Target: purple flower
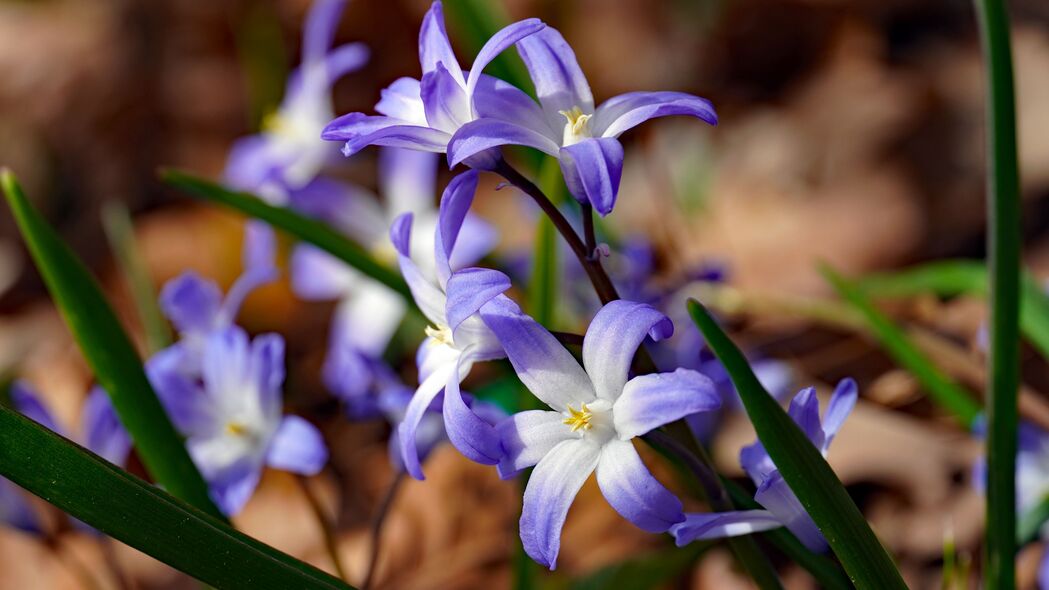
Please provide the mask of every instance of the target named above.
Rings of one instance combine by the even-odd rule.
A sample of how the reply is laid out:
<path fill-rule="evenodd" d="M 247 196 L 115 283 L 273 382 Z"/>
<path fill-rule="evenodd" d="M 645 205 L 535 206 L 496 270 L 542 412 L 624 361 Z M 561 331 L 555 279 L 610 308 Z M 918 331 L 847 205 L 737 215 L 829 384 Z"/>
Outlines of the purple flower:
<path fill-rule="evenodd" d="M 109 462 L 121 466 L 125 465 L 131 449 L 131 438 L 121 424 L 106 392 L 97 386 L 92 388 L 81 409 L 80 424 L 77 436 L 72 435 L 59 424 L 38 394 L 25 381 L 15 381 L 11 387 L 10 394 L 13 405 L 22 414 L 59 435 L 78 441 L 86 448 Z M 0 521 L 25 531 L 35 533 L 41 531 L 41 525 L 31 507 L 25 499 L 9 481 L 0 478 Z"/>
<path fill-rule="evenodd" d="M 721 403 L 711 381 L 700 373 L 686 369 L 629 378 L 632 359 L 646 336 L 659 340 L 674 332 L 669 318 L 648 305 L 620 300 L 609 303 L 596 314 L 586 334 L 582 350 L 583 366 L 545 329 L 507 299 L 489 302 L 482 310 L 483 319 L 498 336 L 518 376 L 533 394 L 553 409 L 520 412 L 497 426 L 506 454 L 499 466 L 501 476 L 508 477 L 520 470 L 535 465 L 524 494 L 520 533 L 526 552 L 540 564 L 555 568 L 562 526 L 575 495 L 594 471 L 605 498 L 620 514 L 645 531 L 663 532 L 684 518 L 680 501 L 650 474 L 633 446 L 632 439 L 687 415 L 718 408 Z"/>
<path fill-rule="evenodd" d="M 515 109 L 527 108 L 529 100 L 524 93 L 497 79 L 482 74 L 482 70 L 499 54 L 514 43 L 543 29 L 545 25 L 537 19 L 528 19 L 514 23 L 497 32 L 480 50 L 470 70 L 464 73 L 453 52 L 445 29 L 442 4 L 435 1 L 424 18 L 420 31 L 419 48 L 422 76 L 421 80 L 406 77 L 398 79 L 382 92 L 381 99 L 375 108 L 382 116 L 369 116 L 362 113 L 350 113 L 332 121 L 322 135 L 326 140 L 345 141 L 343 153 L 348 156 L 369 145 L 382 145 L 443 153 L 453 135 L 462 125 L 479 117 L 513 116 Z"/>
<path fill-rule="evenodd" d="M 480 269 L 466 269 L 452 273 L 451 261 L 458 244 L 459 235 L 477 187 L 477 172 L 470 171 L 453 178 L 442 196 L 436 229 L 433 238 L 435 256 L 432 271 L 417 264 L 412 258 L 412 216 L 409 212 L 398 218 L 391 229 L 391 239 L 397 251 L 401 271 L 419 308 L 431 323 L 426 329 L 426 337 L 417 354 L 420 384 L 407 408 L 405 417 L 398 430 L 406 471 L 414 477 L 423 479 L 416 441 L 417 432 L 426 411 L 443 389 L 444 393 L 442 411 L 448 436 L 457 449 L 470 459 L 485 464 L 497 464 L 501 458 L 502 451 L 493 426 L 471 410 L 462 395 L 459 386 L 475 362 L 502 358 L 504 353 L 499 342 L 476 313 L 480 308 L 510 287 L 509 279 L 499 272 Z"/>
<path fill-rule="evenodd" d="M 810 550 L 820 552 L 827 550 L 826 540 L 783 478 L 759 441 L 741 450 L 740 463 L 758 488 L 754 499 L 766 509 L 718 513 L 687 513 L 685 520 L 670 529 L 679 547 L 698 539 L 707 539 L 742 535 L 785 526 Z M 821 422 L 819 411 L 819 401 L 814 388 L 804 389 L 793 398 L 788 413 L 825 457 L 830 444 L 854 406 L 858 396 L 856 383 L 851 379 L 844 379 L 837 385 Z"/>
<path fill-rule="evenodd" d="M 241 328 L 234 326 L 209 334 L 204 341 L 200 380 L 188 379 L 176 373 L 165 373 L 163 391 L 165 404 L 176 427 L 186 438 L 188 451 L 210 487 L 213 499 L 224 513 L 235 516 L 252 496 L 265 466 L 306 475 L 314 475 L 322 469 L 328 458 L 328 453 L 319 431 L 310 423 L 298 416 L 282 416 L 281 389 L 284 379 L 284 341 L 278 334 L 265 334 L 251 340 Z"/>
<path fill-rule="evenodd" d="M 591 90 L 571 48 L 557 30 L 547 27 L 518 41 L 517 46 L 535 85 L 541 108 L 533 102 L 504 91 L 501 102 L 513 106 L 502 107 L 498 117 L 482 117 L 461 126 L 446 147 L 451 167 L 484 151 L 504 145 L 522 145 L 532 147 L 559 159 L 565 180 L 571 193 L 582 203 L 590 202 L 601 215 L 607 215 L 613 208 L 620 183 L 624 151 L 617 138 L 624 132 L 651 118 L 674 115 L 688 115 L 716 125 L 717 119 L 713 107 L 706 99 L 679 92 L 631 92 L 610 99 L 595 109 Z M 474 102 L 479 113 L 487 97 L 478 95 Z"/>
<path fill-rule="evenodd" d="M 235 188 L 254 192 L 274 204 L 286 205 L 292 192 L 303 189 L 315 180 L 323 165 L 334 155 L 332 146 L 320 138 L 321 131 L 334 115 L 331 98 L 331 87 L 341 77 L 360 68 L 367 61 L 368 53 L 364 45 L 353 43 L 330 49 L 339 19 L 347 0 L 317 0 L 308 14 L 304 29 L 301 66 L 289 77 L 284 98 L 278 110 L 265 119 L 264 132 L 238 140 L 231 151 L 225 173 L 226 181 Z"/>

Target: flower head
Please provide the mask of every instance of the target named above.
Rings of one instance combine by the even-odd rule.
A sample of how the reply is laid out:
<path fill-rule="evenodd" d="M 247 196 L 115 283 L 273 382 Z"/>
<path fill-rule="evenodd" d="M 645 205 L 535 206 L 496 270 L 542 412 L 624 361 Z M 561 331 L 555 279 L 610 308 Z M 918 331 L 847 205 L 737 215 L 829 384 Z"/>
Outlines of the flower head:
<path fill-rule="evenodd" d="M 518 41 L 543 29 L 545 25 L 537 19 L 528 19 L 514 23 L 497 32 L 480 50 L 470 70 L 464 73 L 453 52 L 445 29 L 442 4 L 436 0 L 425 16 L 420 30 L 419 47 L 422 79 L 400 78 L 383 91 L 381 99 L 375 108 L 381 116 L 350 113 L 332 121 L 323 132 L 324 139 L 346 142 L 342 152 L 348 156 L 369 145 L 383 145 L 443 153 L 452 135 L 462 126 L 480 116 L 497 116 L 504 106 L 519 106 L 525 95 L 504 82 L 482 74 L 483 69 L 500 53 Z M 474 160 L 479 163 L 486 158 L 479 157 Z"/>
<path fill-rule="evenodd" d="M 517 46 L 535 85 L 540 104 L 536 105 L 522 93 L 504 89 L 498 101 L 478 95 L 474 100 L 478 113 L 487 99 L 500 106 L 498 116 L 482 116 L 461 126 L 447 144 L 448 161 L 452 167 L 482 152 L 504 145 L 525 145 L 559 158 L 566 183 L 574 197 L 581 202 L 591 204 L 602 215 L 607 215 L 615 204 L 622 172 L 624 151 L 618 138 L 622 133 L 651 118 L 675 115 L 691 116 L 715 125 L 717 120 L 713 107 L 706 99 L 679 92 L 633 92 L 614 97 L 595 109 L 591 90 L 571 48 L 556 29 L 547 27 L 518 41 Z"/>
<path fill-rule="evenodd" d="M 827 542 L 786 482 L 759 441 L 741 450 L 740 463 L 758 488 L 754 498 L 765 510 L 688 514 L 684 521 L 670 529 L 680 547 L 696 540 L 742 535 L 785 526 L 811 551 L 827 551 Z M 836 387 L 821 421 L 819 401 L 814 388 L 807 388 L 796 395 L 790 404 L 789 413 L 811 442 L 825 456 L 833 439 L 856 403 L 858 394 L 856 383 L 851 379 L 843 379 Z"/>
<path fill-rule="evenodd" d="M 575 495 L 595 470 L 598 484 L 612 507 L 637 526 L 652 532 L 663 532 L 684 518 L 680 501 L 651 475 L 635 450 L 632 439 L 689 414 L 716 409 L 721 402 L 710 380 L 697 372 L 680 368 L 673 372 L 630 377 L 631 360 L 646 336 L 662 340 L 674 331 L 668 318 L 649 305 L 619 300 L 607 304 L 595 315 L 583 342 L 583 367 L 549 332 L 506 299 L 494 300 L 481 309 L 482 318 L 499 338 L 517 374 L 529 390 L 552 409 L 520 412 L 497 425 L 506 455 L 498 467 L 505 478 L 526 467 L 535 466 L 524 495 L 520 532 L 525 549 L 534 560 L 554 569 L 559 548 L 561 530 Z"/>

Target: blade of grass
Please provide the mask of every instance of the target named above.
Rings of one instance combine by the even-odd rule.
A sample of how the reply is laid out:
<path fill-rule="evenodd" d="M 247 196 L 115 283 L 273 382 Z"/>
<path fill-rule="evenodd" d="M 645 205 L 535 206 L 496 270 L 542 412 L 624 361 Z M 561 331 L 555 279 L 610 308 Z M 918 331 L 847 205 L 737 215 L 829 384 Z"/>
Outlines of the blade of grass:
<path fill-rule="evenodd" d="M 367 251 L 324 223 L 308 218 L 286 208 L 272 206 L 250 194 L 232 191 L 220 185 L 177 170 L 163 170 L 160 175 L 165 182 L 199 198 L 231 208 L 251 217 L 259 219 L 299 239 L 318 247 L 403 296 L 410 303 L 414 303 L 407 285 L 398 273 L 387 266 L 375 260 Z"/>
<path fill-rule="evenodd" d="M 981 407 L 966 390 L 945 376 L 911 341 L 909 337 L 886 316 L 876 309 L 864 295 L 861 290 L 828 267 L 823 267 L 821 271 L 843 299 L 858 311 L 865 320 L 870 331 L 886 351 L 896 362 L 914 375 L 937 404 L 949 411 L 967 428 L 971 428 L 975 420 L 981 412 Z"/>
<path fill-rule="evenodd" d="M 217 517 L 222 516 L 210 498 L 206 484 L 197 470 L 146 377 L 141 361 L 131 342 L 91 274 L 30 204 L 11 171 L 3 170 L 0 174 L 0 185 L 31 254 L 56 304 L 99 383 L 109 395 L 122 423 L 133 439 L 135 448 L 152 477 L 174 495 Z"/>
<path fill-rule="evenodd" d="M 782 475 L 805 509 L 822 532 L 852 581 L 859 589 L 907 588 L 892 559 L 881 544 L 829 465 L 794 422 L 759 382 L 741 352 L 722 330 L 703 306 L 694 300 L 688 300 L 689 313 L 706 340 L 728 372 L 759 438 Z"/>
<path fill-rule="evenodd" d="M 1015 485 L 1018 417 L 1019 361 L 1019 315 L 1021 291 L 1020 264 L 1022 230 L 1016 132 L 1014 87 L 1008 16 L 1003 0 L 975 0 L 987 75 L 988 251 L 990 320 L 989 331 L 990 336 L 987 417 L 987 524 L 984 549 L 984 580 L 988 588 L 1011 588 L 1015 586 L 1016 522 Z"/>
<path fill-rule="evenodd" d="M 71 515 L 108 535 L 206 583 L 222 589 L 285 590 L 289 588 L 344 590 L 351 588 L 335 578 L 232 529 L 222 522 L 131 475 L 97 456 L 7 408 L 0 408 L 0 474 Z"/>
<path fill-rule="evenodd" d="M 148 352 L 154 353 L 172 344 L 172 332 L 159 307 L 156 293 L 149 278 L 144 262 L 139 254 L 132 219 L 125 205 L 114 201 L 105 203 L 102 210 L 103 225 L 110 248 L 130 292 L 146 337 Z"/>
<path fill-rule="evenodd" d="M 714 544 L 699 542 L 681 548 L 671 547 L 632 558 L 601 569 L 586 576 L 575 580 L 569 586 L 570 590 L 599 590 L 609 588 L 620 590 L 649 590 L 662 587 L 680 576 L 705 552 Z"/>

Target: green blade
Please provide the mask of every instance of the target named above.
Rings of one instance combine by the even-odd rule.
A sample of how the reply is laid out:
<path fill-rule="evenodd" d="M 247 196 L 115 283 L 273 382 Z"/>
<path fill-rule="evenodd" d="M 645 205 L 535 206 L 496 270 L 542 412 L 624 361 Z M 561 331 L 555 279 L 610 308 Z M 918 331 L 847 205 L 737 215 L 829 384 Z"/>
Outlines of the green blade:
<path fill-rule="evenodd" d="M 895 361 L 915 376 L 937 404 L 951 412 L 967 428 L 971 428 L 975 420 L 981 412 L 981 407 L 966 390 L 948 378 L 912 343 L 909 337 L 886 316 L 876 309 L 864 295 L 861 290 L 828 267 L 823 267 L 822 272 L 843 299 L 861 314 L 872 334 Z"/>
<path fill-rule="evenodd" d="M 206 583 L 222 589 L 285 590 L 289 588 L 343 590 L 351 588 L 337 579 L 237 531 L 220 521 L 131 475 L 112 464 L 9 409 L 0 407 L 0 474 L 90 526 Z"/>
<path fill-rule="evenodd" d="M 628 559 L 610 566 L 605 567 L 582 578 L 578 578 L 571 583 L 570 590 L 597 590 L 609 588 L 620 590 L 650 590 L 662 587 L 685 573 L 705 551 L 714 544 L 709 542 L 697 542 L 681 548 L 671 547 Z"/>
<path fill-rule="evenodd" d="M 286 208 L 272 206 L 250 194 L 232 191 L 220 185 L 177 170 L 163 170 L 160 175 L 164 181 L 202 199 L 223 205 L 251 217 L 259 219 L 295 237 L 324 250 L 364 274 L 388 287 L 404 297 L 410 304 L 413 300 L 407 285 L 398 273 L 373 258 L 367 251 L 324 223 L 303 216 Z"/>
<path fill-rule="evenodd" d="M 903 580 L 892 559 L 883 547 L 827 462 L 783 409 L 759 382 L 741 352 L 702 305 L 689 299 L 688 307 L 691 317 L 704 336 L 706 341 L 728 372 L 759 438 L 782 475 L 805 509 L 822 532 L 853 582 L 858 588 L 884 590 L 892 588 L 906 589 Z"/>
<path fill-rule="evenodd" d="M 210 498 L 206 484 L 197 470 L 146 377 L 141 360 L 115 314 L 91 274 L 29 203 L 12 173 L 4 169 L 0 174 L 0 184 L 31 254 L 53 298 L 99 383 L 109 395 L 122 423 L 133 439 L 135 448 L 152 477 L 174 495 L 217 517 L 222 516 Z"/>

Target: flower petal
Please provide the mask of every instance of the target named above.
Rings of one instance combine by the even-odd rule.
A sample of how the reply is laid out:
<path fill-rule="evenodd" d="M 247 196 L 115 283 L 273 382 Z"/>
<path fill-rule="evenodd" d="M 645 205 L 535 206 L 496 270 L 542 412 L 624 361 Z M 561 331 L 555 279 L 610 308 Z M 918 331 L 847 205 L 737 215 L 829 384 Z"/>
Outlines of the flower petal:
<path fill-rule="evenodd" d="M 654 429 L 689 415 L 718 409 L 721 405 L 721 399 L 713 382 L 707 377 L 693 370 L 678 369 L 671 373 L 648 374 L 636 377 L 627 382 L 620 397 L 613 403 L 615 429 L 622 441 L 643 435 Z"/>
<path fill-rule="evenodd" d="M 382 127 L 366 134 L 349 138 L 343 149 L 343 154 L 348 157 L 370 145 L 404 148 L 437 153 L 444 153 L 451 135 L 441 130 L 423 126 L 413 125 L 395 124 Z"/>
<path fill-rule="evenodd" d="M 185 436 L 201 435 L 210 432 L 213 427 L 215 406 L 196 381 L 188 375 L 184 369 L 186 354 L 180 343 L 159 351 L 146 364 L 146 372 L 150 382 L 170 418 L 178 431 Z"/>
<path fill-rule="evenodd" d="M 793 492 L 780 474 L 776 471 L 762 483 L 755 494 L 755 500 L 767 509 L 781 522 L 810 550 L 816 552 L 825 552 L 828 548 L 826 540 Z"/>
<path fill-rule="evenodd" d="M 740 450 L 740 465 L 752 480 L 755 485 L 759 485 L 778 470 L 760 441 L 756 441 Z"/>
<path fill-rule="evenodd" d="M 627 380 L 633 358 L 638 348 L 646 336 L 651 336 L 655 341 L 672 336 L 673 325 L 669 318 L 648 304 L 617 300 L 604 305 L 596 314 L 586 332 L 582 349 L 583 364 L 594 385 L 598 397 L 612 401 L 619 397 Z"/>
<path fill-rule="evenodd" d="M 681 547 L 697 540 L 705 540 L 739 536 L 773 529 L 783 526 L 771 513 L 765 510 L 749 510 L 718 513 L 686 513 L 684 521 L 676 524 L 670 529 L 670 533 L 674 536 L 677 546 Z"/>
<path fill-rule="evenodd" d="M 471 97 L 484 68 L 502 52 L 518 41 L 543 29 L 546 25 L 540 20 L 536 18 L 531 18 L 513 23 L 494 33 L 479 51 L 470 69 L 467 80 L 466 89 L 466 94 Z"/>
<path fill-rule="evenodd" d="M 425 111 L 428 126 L 452 134 L 461 126 L 472 119 L 472 109 L 470 101 L 461 85 L 445 67 L 443 63 L 437 63 L 435 69 L 424 74 L 421 83 L 421 95 Z"/>
<path fill-rule="evenodd" d="M 856 382 L 850 378 L 840 380 L 831 397 L 822 422 L 822 429 L 824 433 L 824 443 L 821 449 L 825 453 L 833 439 L 856 404 L 858 397 L 858 388 Z"/>
<path fill-rule="evenodd" d="M 693 95 L 679 92 L 661 91 L 663 92 L 631 92 L 614 97 L 605 102 L 596 109 L 592 123 L 592 130 L 595 135 L 603 137 L 617 137 L 631 128 L 652 118 L 677 115 L 696 117 L 712 125 L 717 125 L 717 117 L 710 101 Z"/>
<path fill-rule="evenodd" d="M 461 86 L 465 86 L 464 76 L 452 49 L 446 31 L 442 5 L 440 1 L 435 1 L 424 17 L 420 30 L 419 43 L 419 55 L 423 73 L 428 73 L 436 69 L 438 63 L 442 63 Z"/>
<path fill-rule="evenodd" d="M 57 422 L 38 394 L 26 381 L 17 380 L 11 384 L 9 392 L 12 404 L 21 414 L 53 432 L 65 436 L 65 430 Z"/>
<path fill-rule="evenodd" d="M 552 570 L 556 568 L 556 561 L 560 545 L 560 535 L 570 507 L 579 490 L 597 466 L 600 455 L 600 447 L 584 439 L 574 439 L 561 442 L 542 458 L 534 469 L 524 492 L 522 512 L 519 529 L 525 552 L 536 561 Z"/>
<path fill-rule="evenodd" d="M 478 172 L 471 170 L 458 175 L 451 180 L 442 195 L 439 207 L 437 231 L 434 236 L 434 246 L 437 277 L 440 285 L 445 286 L 451 273 L 450 258 L 463 224 L 474 198 L 478 183 Z"/>
<path fill-rule="evenodd" d="M 521 311 L 519 307 L 507 298 L 495 298 L 481 309 L 481 317 L 502 344 L 505 351 L 519 378 L 534 395 L 552 408 L 561 411 L 570 403 L 590 402 L 596 396 L 590 379 L 572 355 L 541 325 Z"/>
<path fill-rule="evenodd" d="M 258 485 L 261 478 L 262 464 L 255 457 L 250 457 L 239 460 L 212 474 L 208 479 L 211 495 L 219 509 L 227 516 L 235 516 L 241 511 L 250 499 Z M 194 461 L 200 465 L 198 457 L 202 456 L 203 452 L 192 439 L 187 444 Z"/>
<path fill-rule="evenodd" d="M 500 477 L 508 480 L 521 470 L 535 465 L 558 444 L 566 440 L 577 438 L 563 422 L 564 417 L 559 411 L 531 410 L 517 413 L 500 422 L 496 426 L 505 454 L 498 466 Z"/>
<path fill-rule="evenodd" d="M 417 215 L 422 212 L 433 210 L 436 187 L 438 157 L 431 153 L 397 148 L 382 148 L 379 157 L 379 176 L 380 190 L 392 217 L 409 211 Z"/>
<path fill-rule="evenodd" d="M 538 132 L 551 138 L 558 145 L 563 134 L 563 125 L 555 129 L 551 129 L 547 122 L 542 108 L 527 94 L 515 86 L 498 78 L 482 74 L 478 80 L 471 99 L 476 119 L 487 118 L 508 121 Z"/>
<path fill-rule="evenodd" d="M 328 451 L 320 432 L 314 425 L 300 417 L 292 415 L 283 418 L 270 443 L 265 462 L 272 468 L 309 476 L 319 473 L 327 462 L 329 456 Z"/>
<path fill-rule="evenodd" d="M 521 145 L 534 148 L 553 156 L 559 155 L 559 144 L 539 130 L 531 129 L 509 121 L 485 118 L 472 121 L 462 126 L 450 139 L 447 146 L 449 167 L 454 167 L 474 156 L 487 150 L 505 145 Z"/>
<path fill-rule="evenodd" d="M 252 372 L 250 379 L 256 385 L 259 397 L 259 405 L 263 413 L 263 418 L 273 419 L 280 415 L 282 400 L 281 392 L 285 377 L 284 355 L 285 345 L 283 337 L 275 333 L 257 335 L 251 342 L 251 360 Z"/>
<path fill-rule="evenodd" d="M 654 533 L 667 531 L 670 527 L 684 519 L 681 501 L 653 477 L 641 459 L 630 440 L 611 440 L 603 446 L 596 470 L 598 484 L 607 500 L 618 513 L 643 530 Z"/>
<path fill-rule="evenodd" d="M 825 438 L 819 414 L 819 400 L 814 387 L 807 387 L 793 397 L 789 405 L 788 412 L 791 417 L 817 449 L 823 449 Z"/>
<path fill-rule="evenodd" d="M 25 532 L 34 534 L 42 532 L 42 528 L 31 506 L 15 485 L 6 479 L 0 478 L 0 522 Z"/>
<path fill-rule="evenodd" d="M 580 67 L 573 51 L 560 33 L 552 27 L 546 27 L 536 33 L 526 37 L 517 43 L 518 50 L 536 87 L 536 94 L 542 106 L 551 129 L 559 130 L 564 128 L 565 120 L 559 111 L 570 111 L 577 106 L 585 114 L 594 113 L 594 101 L 589 85 Z"/>
<path fill-rule="evenodd" d="M 411 291 L 415 302 L 426 317 L 432 322 L 439 325 L 446 325 L 445 316 L 446 296 L 435 284 L 423 276 L 419 269 L 410 257 L 411 247 L 411 236 L 412 214 L 406 213 L 397 218 L 391 227 L 391 240 L 400 254 L 398 259 L 401 272 Z"/>
<path fill-rule="evenodd" d="M 494 426 L 476 414 L 465 402 L 459 384 L 466 375 L 462 373 L 464 362 L 469 360 L 471 351 L 466 349 L 458 360 L 456 370 L 447 381 L 443 403 L 445 430 L 450 441 L 468 459 L 486 465 L 494 465 L 499 463 L 504 454 L 498 435 Z"/>
<path fill-rule="evenodd" d="M 160 307 L 168 318 L 181 333 L 204 332 L 213 329 L 219 315 L 222 303 L 222 292 L 214 282 L 206 280 L 191 271 L 182 274 L 166 283 L 161 291 L 159 299 Z"/>
<path fill-rule="evenodd" d="M 340 17 L 346 5 L 346 0 L 316 0 L 311 7 L 307 15 L 303 30 L 302 58 L 304 62 L 314 61 L 323 59 L 333 41 Z"/>
<path fill-rule="evenodd" d="M 366 282 L 359 273 L 327 252 L 308 244 L 299 244 L 293 249 L 290 260 L 290 278 L 292 289 L 297 297 L 311 301 L 324 301 L 336 299 L 349 293 L 357 286 Z"/>
<path fill-rule="evenodd" d="M 85 446 L 91 451 L 112 463 L 121 466 L 125 464 L 131 448 L 131 438 L 121 423 L 105 391 L 100 386 L 95 386 L 89 394 L 81 411 L 81 430 Z"/>
<path fill-rule="evenodd" d="M 380 100 L 374 107 L 376 111 L 389 118 L 398 119 L 404 122 L 422 126 L 426 126 L 426 118 L 425 111 L 421 96 L 421 84 L 420 80 L 408 77 L 403 77 L 396 80 L 380 92 Z"/>
<path fill-rule="evenodd" d="M 559 151 L 559 158 L 566 184 L 573 196 L 582 203 L 589 202 L 600 215 L 604 216 L 612 211 L 617 197 L 622 172 L 624 153 L 622 145 L 614 138 L 584 139 Z"/>
<path fill-rule="evenodd" d="M 482 306 L 498 295 L 510 289 L 511 283 L 509 277 L 499 271 L 480 268 L 471 268 L 458 271 L 452 276 L 447 285 L 447 299 L 446 315 L 449 327 L 454 331 L 465 320 L 479 311 Z"/>
<path fill-rule="evenodd" d="M 420 453 L 417 441 L 417 432 L 425 413 L 434 399 L 444 388 L 457 369 L 457 363 L 447 363 L 434 370 L 425 378 L 416 391 L 407 407 L 404 419 L 398 427 L 398 434 L 405 470 L 413 477 L 420 480 L 425 479 L 420 465 Z"/>
<path fill-rule="evenodd" d="M 363 280 L 352 296 L 340 302 L 335 311 L 333 321 L 333 330 L 338 333 L 339 340 L 374 358 L 381 357 L 408 309 L 401 296 L 384 285 L 375 281 Z"/>

